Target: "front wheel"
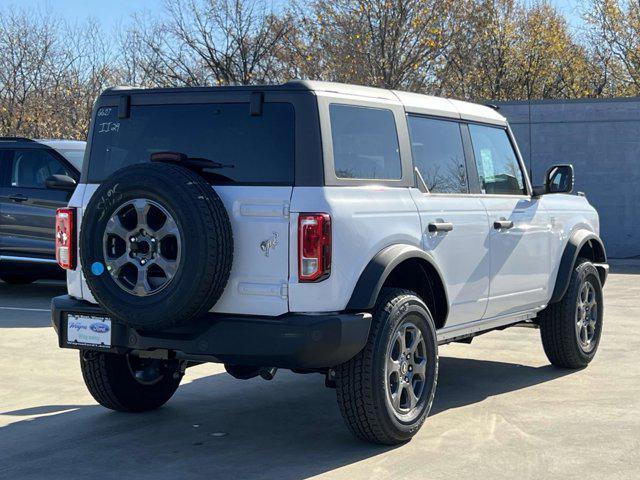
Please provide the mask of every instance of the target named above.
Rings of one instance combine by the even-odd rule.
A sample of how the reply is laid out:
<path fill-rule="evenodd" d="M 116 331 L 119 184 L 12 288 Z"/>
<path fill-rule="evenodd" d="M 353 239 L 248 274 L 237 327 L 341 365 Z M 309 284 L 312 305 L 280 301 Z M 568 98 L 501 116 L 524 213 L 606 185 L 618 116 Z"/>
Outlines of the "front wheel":
<path fill-rule="evenodd" d="M 585 259 L 579 259 L 572 273 L 568 288 L 563 298 L 558 302 L 549 306 L 539 315 L 541 337 L 545 353 L 552 364 L 562 368 L 576 369 L 586 367 L 596 354 L 602 332 L 603 316 L 603 302 L 602 287 L 597 270 L 593 264 Z"/>
<path fill-rule="evenodd" d="M 399 289 L 384 289 L 381 293 L 375 308 L 368 342 L 362 351 L 352 359 L 338 367 L 336 384 L 338 403 L 342 414 L 349 428 L 357 437 L 373 443 L 391 445 L 402 443 L 412 438 L 423 424 L 430 411 L 435 393 L 438 370 L 438 351 L 434 324 L 428 308 L 420 298 L 410 291 Z"/>
<path fill-rule="evenodd" d="M 125 355 L 88 351 L 80 351 L 81 368 L 84 381 L 89 391 L 96 401 L 105 407 L 113 410 L 125 412 L 141 412 L 156 409 L 163 405 L 173 396 L 179 385 L 183 375 L 178 360 L 145 359 L 130 355 Z"/>

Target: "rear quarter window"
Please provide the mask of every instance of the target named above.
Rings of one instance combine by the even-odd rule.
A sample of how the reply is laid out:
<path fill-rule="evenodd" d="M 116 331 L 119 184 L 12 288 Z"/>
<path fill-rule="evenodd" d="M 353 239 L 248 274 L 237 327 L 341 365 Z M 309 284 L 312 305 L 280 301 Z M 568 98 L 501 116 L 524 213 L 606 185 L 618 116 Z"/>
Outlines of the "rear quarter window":
<path fill-rule="evenodd" d="M 331 104 L 329 108 L 335 173 L 336 177 L 344 179 L 393 180 L 401 179 L 402 173 L 398 139 L 394 115 L 391 110 L 385 109 L 337 104 Z"/>
<path fill-rule="evenodd" d="M 245 184 L 291 185 L 294 180 L 294 107 L 288 103 L 264 103 L 262 115 L 251 116 L 248 103 L 220 103 L 216 104 L 180 104 L 132 106 L 129 118 L 119 119 L 116 107 L 103 107 L 98 110 L 94 121 L 92 142 L 88 170 L 88 183 L 99 183 L 118 169 L 138 163 L 148 162 L 153 153 L 164 152 L 179 152 L 193 158 L 203 158 L 225 165 L 210 171 L 231 182 Z"/>

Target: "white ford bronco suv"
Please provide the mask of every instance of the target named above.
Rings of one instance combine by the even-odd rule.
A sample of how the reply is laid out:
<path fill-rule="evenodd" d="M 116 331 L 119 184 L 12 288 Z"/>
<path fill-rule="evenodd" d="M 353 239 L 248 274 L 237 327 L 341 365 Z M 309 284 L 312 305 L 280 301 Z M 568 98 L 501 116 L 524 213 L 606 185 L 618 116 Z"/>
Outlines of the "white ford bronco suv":
<path fill-rule="evenodd" d="M 81 368 L 88 390 L 101 405 L 114 410 L 140 412 L 160 407 L 176 392 L 186 368 L 205 362 L 220 362 L 233 377 L 271 379 L 278 368 L 325 374 L 327 386 L 336 388 L 338 405 L 354 435 L 374 443 L 397 444 L 413 437 L 431 409 L 437 381 L 439 345 L 469 341 L 478 334 L 515 325 L 539 326 L 545 351 L 552 364 L 566 368 L 584 368 L 596 354 L 603 323 L 602 288 L 609 272 L 597 214 L 583 195 L 573 195 L 573 167 L 563 164 L 549 169 L 543 186 L 533 188 L 506 119 L 490 107 L 410 93 L 329 83 L 296 81 L 276 86 L 152 89 L 116 88 L 105 91 L 96 102 L 82 177 L 68 207 L 57 212 L 57 260 L 67 271 L 68 295 L 53 299 L 52 316 L 60 347 L 79 349 Z"/>

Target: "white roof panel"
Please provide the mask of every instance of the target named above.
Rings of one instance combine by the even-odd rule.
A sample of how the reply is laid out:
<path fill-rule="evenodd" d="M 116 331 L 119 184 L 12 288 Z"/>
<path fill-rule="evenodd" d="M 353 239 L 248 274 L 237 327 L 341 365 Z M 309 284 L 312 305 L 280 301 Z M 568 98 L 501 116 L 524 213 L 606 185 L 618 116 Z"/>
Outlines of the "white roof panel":
<path fill-rule="evenodd" d="M 384 99 L 402 103 L 406 111 L 428 115 L 440 116 L 471 121 L 490 123 L 503 126 L 507 124 L 506 119 L 494 109 L 483 105 L 457 100 L 414 93 L 348 84 L 303 80 L 296 80 L 289 83 L 302 85 L 312 91 L 327 92 L 343 95 L 355 95 L 364 97 Z"/>
<path fill-rule="evenodd" d="M 462 119 L 465 120 L 483 122 L 506 126 L 507 124 L 506 118 L 499 113 L 493 108 L 478 104 L 456 100 L 449 100 L 458 110 Z"/>
<path fill-rule="evenodd" d="M 450 100 L 444 98 L 400 91 L 393 91 L 408 112 L 428 115 L 441 116 L 460 119 L 460 113 Z"/>

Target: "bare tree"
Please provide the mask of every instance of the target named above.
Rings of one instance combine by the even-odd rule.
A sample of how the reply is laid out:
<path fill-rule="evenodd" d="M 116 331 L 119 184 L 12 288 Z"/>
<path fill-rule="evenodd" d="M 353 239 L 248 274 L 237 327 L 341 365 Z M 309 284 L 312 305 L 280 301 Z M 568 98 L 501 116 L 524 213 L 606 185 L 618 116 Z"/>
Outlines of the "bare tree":
<path fill-rule="evenodd" d="M 613 84 L 610 92 L 616 94 L 636 95 L 640 94 L 640 3 L 636 0 L 590 0 L 584 17 L 588 25 L 588 40 L 590 44 L 598 46 L 595 53 L 601 61 L 601 66 L 606 69 L 607 75 Z"/>
<path fill-rule="evenodd" d="M 378 86 L 388 88 L 403 88 L 416 91 L 424 90 L 431 80 L 438 60 L 450 40 L 450 26 L 457 3 L 452 0 L 336 0 L 332 1 L 316 0 L 308 5 L 296 9 L 296 27 L 290 31 L 291 35 L 285 39 L 283 51 L 288 53 L 294 71 L 306 77 Z"/>
<path fill-rule="evenodd" d="M 21 131 L 35 120 L 34 108 L 38 105 L 44 90 L 50 81 L 57 55 L 57 34 L 54 21 L 42 15 L 27 16 L 26 11 L 4 11 L 0 17 L 0 127 L 5 133 Z"/>
<path fill-rule="evenodd" d="M 288 32 L 289 24 L 284 22 L 262 3 L 254 0 L 165 0 L 166 19 L 154 22 L 149 20 L 138 22 L 123 35 L 123 45 L 128 53 L 124 58 L 124 64 L 129 77 L 136 83 L 153 83 L 159 85 L 223 85 L 263 83 L 279 79 L 279 63 L 274 53 L 281 40 Z"/>
<path fill-rule="evenodd" d="M 103 89 L 114 82 L 116 71 L 112 64 L 112 54 L 97 24 L 91 21 L 83 24 L 68 25 L 48 13 L 42 13 L 30 10 L 5 11 L 0 17 L 0 135 L 22 135 L 34 137 L 53 137 L 82 138 L 86 135 L 91 109 L 96 98 Z"/>

